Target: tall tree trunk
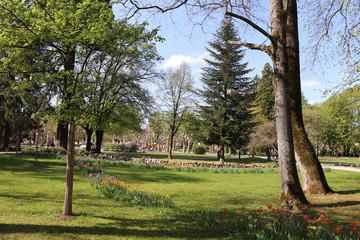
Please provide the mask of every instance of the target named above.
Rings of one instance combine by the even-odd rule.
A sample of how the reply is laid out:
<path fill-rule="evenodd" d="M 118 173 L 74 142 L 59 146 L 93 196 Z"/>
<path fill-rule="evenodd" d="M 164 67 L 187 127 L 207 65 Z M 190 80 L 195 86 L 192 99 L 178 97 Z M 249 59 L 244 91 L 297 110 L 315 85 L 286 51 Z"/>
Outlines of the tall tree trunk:
<path fill-rule="evenodd" d="M 104 134 L 104 130 L 96 130 L 96 140 L 95 151 L 94 149 L 95 153 L 101 153 L 101 147 L 103 139 Z"/>
<path fill-rule="evenodd" d="M 21 141 L 21 131 L 18 131 L 16 134 L 16 147 L 15 145 L 16 152 L 17 154 L 20 150 L 21 152 L 21 143 L 20 145 Z"/>
<path fill-rule="evenodd" d="M 60 121 L 57 127 L 61 126 L 61 132 L 60 145 L 67 150 L 67 158 L 66 181 L 65 197 L 64 204 L 63 215 L 66 216 L 72 215 L 72 203 L 73 189 L 74 167 L 75 145 L 75 123 L 73 117 L 69 115 L 70 119 L 68 125 L 60 124 Z M 65 109 L 72 109 L 74 106 L 73 98 L 76 93 L 76 80 L 74 75 L 75 63 L 75 49 L 71 50 L 73 51 L 69 51 L 64 59 L 64 70 L 68 73 L 65 74 L 63 79 L 64 93 L 63 99 L 65 107 Z M 64 142 L 62 142 L 65 138 L 67 145 L 64 147 Z M 67 131 L 63 130 L 64 127 L 67 127 Z M 66 114 L 70 114 L 67 111 Z M 67 137 L 64 136 L 65 133 Z"/>
<path fill-rule="evenodd" d="M 65 198 L 64 202 L 64 206 L 62 215 L 64 216 L 68 216 L 73 215 L 72 210 L 72 205 L 73 187 L 74 169 L 75 137 L 75 125 L 73 121 L 70 121 L 68 125 L 68 131 L 69 129 L 68 135 L 67 158 L 66 179 Z"/>
<path fill-rule="evenodd" d="M 286 39 L 289 68 L 289 90 L 291 113 L 291 118 L 293 138 L 295 151 L 295 156 L 303 178 L 303 187 L 304 191 L 313 194 L 323 194 L 332 193 L 333 191 L 329 186 L 327 182 L 322 168 L 315 151 L 309 140 L 304 127 L 302 113 L 301 99 L 300 60 L 299 47 L 298 30 L 297 5 L 296 0 L 288 0 L 287 25 L 287 32 Z"/>
<path fill-rule="evenodd" d="M 58 123 L 57 130 L 56 141 L 55 145 L 59 147 L 64 147 L 62 148 L 67 149 L 68 143 L 68 126 L 65 122 L 60 120 Z"/>
<path fill-rule="evenodd" d="M 92 143 L 91 141 L 92 135 L 94 131 L 89 125 L 85 126 L 82 126 L 86 133 L 86 151 L 91 151 L 92 149 Z"/>
<path fill-rule="evenodd" d="M 277 140 L 279 151 L 279 159 L 281 183 L 282 188 L 281 201 L 280 199 L 282 205 L 291 206 L 295 206 L 301 209 L 305 209 L 309 207 L 309 203 L 306 198 L 301 188 L 300 182 L 298 177 L 295 160 L 291 122 L 290 107 L 288 100 L 288 90 L 289 84 L 288 77 L 288 63 L 286 45 L 286 9 L 282 1 L 283 0 L 270 0 L 272 39 L 273 48 L 272 57 L 274 68 L 275 80 L 274 78 L 275 101 Z"/>
<path fill-rule="evenodd" d="M 11 130 L 11 126 L 9 122 L 10 121 L 5 120 L 4 132 L 3 139 L 3 147 L 5 151 L 8 151 L 10 148 L 10 142 Z"/>
<path fill-rule="evenodd" d="M 171 159 L 173 158 L 172 154 L 173 144 L 174 135 L 171 133 L 170 135 L 168 149 L 168 158 Z"/>
<path fill-rule="evenodd" d="M 225 163 L 225 145 L 223 143 L 221 144 L 220 145 L 219 160 L 222 165 L 226 164 Z"/>

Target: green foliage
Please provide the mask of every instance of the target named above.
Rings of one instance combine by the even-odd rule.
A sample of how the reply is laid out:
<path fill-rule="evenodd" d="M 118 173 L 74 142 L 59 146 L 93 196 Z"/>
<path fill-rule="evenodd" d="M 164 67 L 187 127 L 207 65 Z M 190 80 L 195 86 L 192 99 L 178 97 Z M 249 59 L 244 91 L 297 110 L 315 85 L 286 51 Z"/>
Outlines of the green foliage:
<path fill-rule="evenodd" d="M 196 154 L 205 154 L 206 152 L 206 147 L 201 145 L 194 145 L 192 148 L 192 152 Z"/>
<path fill-rule="evenodd" d="M 51 157 L 59 155 L 66 155 L 67 153 L 67 152 L 64 148 L 60 147 L 54 147 L 38 148 L 38 149 L 31 147 L 29 147 L 22 151 L 24 153 L 22 154 L 27 154 L 36 156 L 40 156 Z"/>
<path fill-rule="evenodd" d="M 104 146 L 104 150 L 107 151 L 124 152 L 136 152 L 138 149 L 137 145 L 135 144 L 126 145 L 126 144 L 107 143 L 106 143 Z"/>
<path fill-rule="evenodd" d="M 205 90 L 201 90 L 199 94 L 204 103 L 200 108 L 201 116 L 203 120 L 203 130 L 205 133 L 204 143 L 209 144 L 226 145 L 238 149 L 247 144 L 253 126 L 252 119 L 252 115 L 250 111 L 251 104 L 254 98 L 254 88 L 250 78 L 245 76 L 252 70 L 247 69 L 247 63 L 241 63 L 244 57 L 244 53 L 240 46 L 228 44 L 228 40 L 239 39 L 235 28 L 230 19 L 226 18 L 222 23 L 221 27 L 217 31 L 212 42 L 208 43 L 211 47 L 207 49 L 211 58 L 205 60 L 209 67 L 203 67 L 202 80 Z"/>
<path fill-rule="evenodd" d="M 360 97 L 360 85 L 347 89 L 341 93 L 332 95 L 327 101 L 322 104 L 323 114 L 323 126 L 324 128 L 322 138 L 332 153 L 336 152 L 340 152 L 346 155 L 354 151 L 356 144 L 360 142 L 360 131 L 359 127 L 360 123 L 359 113 L 360 105 L 359 101 Z"/>

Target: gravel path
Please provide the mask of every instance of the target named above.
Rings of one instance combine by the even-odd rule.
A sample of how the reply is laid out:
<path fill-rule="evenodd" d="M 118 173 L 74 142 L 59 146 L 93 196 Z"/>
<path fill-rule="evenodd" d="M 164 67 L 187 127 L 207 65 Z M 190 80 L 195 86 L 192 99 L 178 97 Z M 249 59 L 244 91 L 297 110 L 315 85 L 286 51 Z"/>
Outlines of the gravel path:
<path fill-rule="evenodd" d="M 339 166 L 325 165 L 322 164 L 323 169 L 324 168 L 328 168 L 338 170 L 342 170 L 356 172 L 360 172 L 360 168 L 350 167 Z"/>

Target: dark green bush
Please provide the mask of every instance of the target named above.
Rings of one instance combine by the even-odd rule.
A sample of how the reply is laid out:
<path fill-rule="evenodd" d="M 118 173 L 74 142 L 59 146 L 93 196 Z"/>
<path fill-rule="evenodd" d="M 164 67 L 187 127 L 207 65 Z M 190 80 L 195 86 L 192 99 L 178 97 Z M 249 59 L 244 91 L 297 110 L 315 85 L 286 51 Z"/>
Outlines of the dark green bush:
<path fill-rule="evenodd" d="M 206 148 L 204 146 L 200 145 L 194 145 L 192 149 L 192 152 L 196 154 L 205 154 L 206 152 Z"/>

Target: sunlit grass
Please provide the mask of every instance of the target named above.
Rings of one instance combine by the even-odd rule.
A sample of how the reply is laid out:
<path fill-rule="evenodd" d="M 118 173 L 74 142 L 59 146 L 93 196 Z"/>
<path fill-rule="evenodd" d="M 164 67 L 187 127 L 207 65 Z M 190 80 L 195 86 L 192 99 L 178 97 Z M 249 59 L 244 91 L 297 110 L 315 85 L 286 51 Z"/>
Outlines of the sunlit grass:
<path fill-rule="evenodd" d="M 278 172 L 256 173 L 229 173 L 193 172 L 135 167 L 104 166 L 105 171 L 130 184 L 140 183 L 143 190 L 148 190 L 155 188 L 154 193 L 162 195 L 169 194 L 175 201 L 176 209 L 136 207 L 125 207 L 121 203 L 100 196 L 99 192 L 91 186 L 87 178 L 83 177 L 76 167 L 74 190 L 74 212 L 78 217 L 71 219 L 64 219 L 60 217 L 62 211 L 65 185 L 65 175 L 66 161 L 59 159 L 35 159 L 20 155 L 0 155 L 0 234 L 0 239 L 167 239 L 171 238 L 178 239 L 210 238 L 209 234 L 199 225 L 195 225 L 192 213 L 201 214 L 202 210 L 217 212 L 224 208 L 231 210 L 241 207 L 249 210 L 253 210 L 271 204 L 275 206 L 280 196 L 280 180 Z M 338 221 L 345 226 L 351 220 L 360 221 L 360 173 L 330 170 L 325 173 L 331 187 L 340 193 L 328 196 L 316 195 L 307 197 L 316 206 L 315 210 L 319 213 L 325 214 L 333 222 Z M 229 236 L 221 233 L 216 239 Z"/>

